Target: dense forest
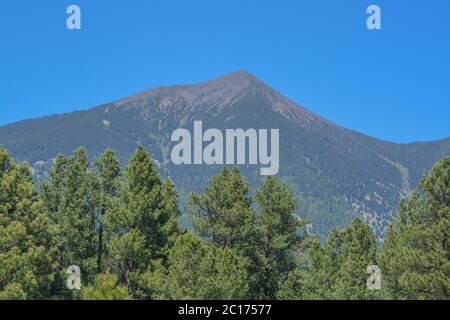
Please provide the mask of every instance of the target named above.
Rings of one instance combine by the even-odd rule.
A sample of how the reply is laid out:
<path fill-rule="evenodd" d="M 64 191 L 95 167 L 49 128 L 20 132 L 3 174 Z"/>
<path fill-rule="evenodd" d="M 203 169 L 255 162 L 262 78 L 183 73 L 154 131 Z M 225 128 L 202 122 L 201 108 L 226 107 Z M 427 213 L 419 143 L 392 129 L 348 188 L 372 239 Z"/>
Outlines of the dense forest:
<path fill-rule="evenodd" d="M 181 228 L 179 222 L 182 210 L 178 205 L 177 191 L 170 179 L 162 179 L 148 152 L 139 146 L 123 171 L 113 150 L 106 150 L 101 157 L 90 162 L 83 148 L 79 148 L 69 157 L 57 155 L 46 179 L 36 187 L 27 164 L 16 164 L 5 149 L 0 149 L 0 299 L 84 299 L 88 300 L 111 299 L 450 299 L 450 157 L 439 161 L 421 181 L 417 191 L 409 198 L 400 203 L 396 221 L 392 223 L 382 244 L 378 247 L 372 229 L 357 218 L 343 230 L 333 229 L 324 241 L 307 232 L 307 222 L 296 215 L 298 204 L 296 196 L 290 187 L 275 177 L 267 177 L 256 190 L 252 190 L 237 168 L 224 168 L 210 180 L 203 192 L 190 194 L 188 208 L 193 228 Z M 375 266 L 381 271 L 381 287 L 375 288 L 368 286 L 369 269 Z M 74 265 L 80 270 L 81 288 L 72 288 L 73 273 L 69 272 Z"/>

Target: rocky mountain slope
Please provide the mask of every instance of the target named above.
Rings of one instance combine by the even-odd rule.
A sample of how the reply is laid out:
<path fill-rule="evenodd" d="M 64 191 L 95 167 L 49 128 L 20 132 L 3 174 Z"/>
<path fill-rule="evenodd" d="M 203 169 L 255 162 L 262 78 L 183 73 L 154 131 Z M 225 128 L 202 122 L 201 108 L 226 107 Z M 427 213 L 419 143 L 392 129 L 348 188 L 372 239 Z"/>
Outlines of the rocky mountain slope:
<path fill-rule="evenodd" d="M 174 166 L 168 157 L 174 144 L 170 140 L 171 133 L 178 128 L 192 129 L 194 121 L 201 120 L 204 128 L 244 128 L 280 128 L 280 170 L 278 175 L 294 188 L 300 200 L 299 215 L 309 217 L 314 230 L 323 236 L 333 225 L 342 226 L 358 215 L 370 223 L 380 238 L 393 217 L 400 198 L 406 197 L 416 185 L 421 176 L 429 170 L 434 162 L 450 154 L 450 139 L 424 143 L 400 144 L 383 141 L 343 128 L 324 119 L 283 96 L 270 87 L 247 72 L 239 71 L 200 84 L 153 88 L 122 100 L 95 107 L 88 110 L 24 121 L 0 127 L 0 145 L 6 147 L 18 161 L 28 161 L 37 175 L 45 176 L 45 172 L 56 153 L 69 154 L 78 146 L 84 146 L 90 156 L 97 156 L 107 147 L 114 149 L 124 164 L 138 144 L 142 144 L 151 152 L 163 175 L 171 177 L 182 195 L 190 191 L 199 191 L 206 183 L 208 178 L 219 170 L 219 166 L 193 165 Z M 260 182 L 259 167 L 245 165 L 240 168 L 254 187 Z"/>

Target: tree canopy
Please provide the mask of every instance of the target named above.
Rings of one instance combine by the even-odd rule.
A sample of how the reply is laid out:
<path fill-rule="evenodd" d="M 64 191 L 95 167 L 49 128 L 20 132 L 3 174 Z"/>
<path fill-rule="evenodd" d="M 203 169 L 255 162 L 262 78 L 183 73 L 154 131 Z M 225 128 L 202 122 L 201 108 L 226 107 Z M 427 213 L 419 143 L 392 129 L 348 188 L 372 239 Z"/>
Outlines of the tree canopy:
<path fill-rule="evenodd" d="M 171 179 L 163 179 L 150 155 L 142 146 L 138 146 L 127 164 L 123 167 L 112 150 L 107 150 L 98 158 L 91 160 L 83 148 L 78 148 L 69 156 L 57 155 L 45 178 L 36 186 L 27 164 L 17 164 L 5 149 L 0 148 L 0 299 L 75 299 L 100 300 L 157 299 L 450 299 L 450 158 L 444 158 L 422 179 L 416 192 L 400 203 L 397 218 L 391 226 L 382 244 L 378 246 L 371 227 L 358 218 L 342 229 L 334 228 L 324 241 L 306 231 L 307 222 L 298 211 L 298 199 L 290 187 L 275 177 L 264 178 L 257 190 L 251 190 L 246 180 L 237 167 L 223 167 L 219 173 L 211 178 L 202 192 L 189 194 L 189 212 L 180 209 L 177 191 Z M 75 265 L 80 271 L 81 291 L 67 286 L 68 278 L 78 275 L 66 271 Z M 189 214 L 193 228 L 180 228 L 181 214 Z M 373 270 L 379 271 L 380 287 L 369 286 Z"/>

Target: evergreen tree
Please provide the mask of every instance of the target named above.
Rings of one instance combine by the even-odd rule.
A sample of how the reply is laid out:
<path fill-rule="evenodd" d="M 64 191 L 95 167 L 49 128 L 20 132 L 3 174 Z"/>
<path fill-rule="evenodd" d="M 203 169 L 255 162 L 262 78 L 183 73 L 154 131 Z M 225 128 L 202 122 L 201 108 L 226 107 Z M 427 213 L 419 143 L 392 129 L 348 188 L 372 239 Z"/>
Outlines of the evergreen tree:
<path fill-rule="evenodd" d="M 104 230 L 102 218 L 108 210 L 118 205 L 117 198 L 121 187 L 120 182 L 121 174 L 120 163 L 112 150 L 107 149 L 100 158 L 95 161 L 96 170 L 94 180 L 95 185 L 94 189 L 100 191 L 96 193 L 98 206 L 96 221 L 97 221 L 98 233 L 97 264 L 97 272 L 101 273 L 104 268 L 103 263 L 104 265 L 103 257 L 104 258 L 106 243 L 104 237 Z"/>
<path fill-rule="evenodd" d="M 296 217 L 297 203 L 290 188 L 273 177 L 266 178 L 253 197 L 249 197 L 249 186 L 236 167 L 231 170 L 224 167 L 219 174 L 211 178 L 203 194 L 190 194 L 193 228 L 200 237 L 179 230 L 178 221 L 180 215 L 177 192 L 171 180 L 162 180 L 148 153 L 140 145 L 133 154 L 122 176 L 119 162 L 113 151 L 107 150 L 95 163 L 95 171 L 91 171 L 85 151 L 79 147 L 70 158 L 57 155 L 48 174 L 49 180 L 41 183 L 40 193 L 35 189 L 27 164 L 16 164 L 5 150 L 0 148 L 0 299 L 41 299 L 79 297 L 88 300 L 117 300 L 135 298 L 176 299 L 374 299 L 383 297 L 395 299 L 450 299 L 450 158 L 442 159 L 420 183 L 419 189 L 409 200 L 401 202 L 397 220 L 392 224 L 377 258 L 375 237 L 370 227 L 357 219 L 342 230 L 333 229 L 324 243 L 299 232 L 306 222 Z M 71 265 L 79 266 L 82 272 L 83 288 L 81 292 L 72 294 L 65 289 L 66 268 Z M 382 274 L 382 291 L 367 289 L 367 266 L 376 265 L 378 260 Z"/>
<path fill-rule="evenodd" d="M 342 300 L 353 299 L 357 300 L 364 299 L 374 299 L 380 297 L 380 292 L 367 288 L 367 280 L 369 276 L 367 269 L 370 265 L 375 265 L 376 249 L 375 237 L 370 227 L 356 218 L 352 224 L 342 231 L 335 229 L 331 231 L 325 243 L 321 245 L 316 241 L 312 241 L 307 263 L 299 269 L 292 271 L 288 278 L 282 285 L 277 295 L 281 299 L 297 299 L 318 300 L 325 299 Z"/>
<path fill-rule="evenodd" d="M 376 243 L 375 236 L 369 225 L 365 224 L 356 218 L 353 223 L 344 232 L 342 251 L 343 260 L 336 275 L 336 282 L 333 289 L 335 299 L 348 300 L 374 299 L 378 297 L 379 291 L 368 288 L 367 283 L 369 276 L 367 269 L 369 266 L 376 265 Z"/>
<path fill-rule="evenodd" d="M 67 164 L 62 206 L 63 223 L 62 228 L 63 241 L 62 245 L 63 263 L 67 265 L 76 265 L 80 266 L 84 279 L 92 280 L 97 270 L 96 221 L 96 210 L 97 210 L 95 198 L 97 191 L 92 189 L 92 177 L 89 171 L 89 166 L 86 154 L 84 149 L 80 148 L 75 151 L 73 156 L 69 158 Z"/>
<path fill-rule="evenodd" d="M 251 250 L 252 234 L 254 230 L 254 214 L 251 208 L 251 199 L 248 195 L 249 191 L 249 187 L 236 166 L 230 171 L 224 166 L 220 173 L 209 180 L 209 184 L 201 195 L 193 194 L 190 195 L 190 204 L 193 209 L 192 216 L 192 220 L 195 231 L 202 237 L 221 247 L 233 248 L 241 253 Z"/>
<path fill-rule="evenodd" d="M 343 233 L 334 227 L 330 232 L 327 239 L 323 245 L 316 239 L 312 238 L 307 245 L 307 258 L 302 261 L 298 268 L 291 271 L 286 281 L 281 284 L 280 289 L 277 294 L 277 299 L 302 300 L 316 300 L 333 299 L 334 295 L 333 288 L 336 282 L 338 272 L 343 260 L 342 250 L 343 238 Z"/>
<path fill-rule="evenodd" d="M 251 288 L 248 297 L 256 298 L 261 296 L 259 267 L 257 259 L 257 254 L 255 246 L 255 214 L 251 207 L 252 203 L 252 198 L 248 195 L 249 187 L 244 177 L 242 177 L 237 166 L 234 166 L 231 171 L 224 166 L 219 174 L 210 178 L 209 183 L 204 190 L 203 194 L 190 194 L 190 198 L 189 203 L 192 210 L 191 215 L 194 230 L 199 236 L 212 244 L 221 248 L 233 249 L 234 253 L 244 258 L 247 262 L 247 273 L 248 277 L 247 282 Z"/>
<path fill-rule="evenodd" d="M 295 215 L 297 204 L 292 191 L 287 185 L 278 182 L 275 177 L 267 177 L 260 188 L 256 193 L 255 198 L 258 210 L 256 216 L 256 230 L 254 239 L 255 257 L 258 275 L 257 283 L 254 289 L 254 295 L 266 299 L 274 299 L 280 283 L 286 279 L 289 273 L 295 266 L 295 255 L 303 238 L 299 233 L 299 228 L 305 225 L 307 222 L 300 219 Z"/>
<path fill-rule="evenodd" d="M 82 292 L 82 300 L 129 300 L 131 299 L 127 292 L 126 286 L 118 285 L 118 281 L 117 276 L 109 274 L 100 274 L 95 277 L 94 285 L 83 287 Z"/>
<path fill-rule="evenodd" d="M 54 220 L 61 223 L 61 215 L 58 215 L 63 199 L 63 193 L 65 186 L 65 175 L 66 171 L 67 159 L 59 153 L 55 158 L 50 169 L 48 173 L 49 179 L 44 184 L 44 181 L 41 181 L 40 189 L 41 193 L 40 194 L 43 200 L 43 202 L 47 210 L 52 216 Z"/>
<path fill-rule="evenodd" d="M 153 270 L 147 272 L 144 278 L 147 287 L 152 293 L 151 295 L 153 299 L 187 300 L 212 299 L 226 300 L 231 299 L 241 299 L 245 297 L 248 289 L 245 259 L 235 255 L 231 249 L 218 247 L 213 244 L 204 243 L 189 232 L 186 234 L 178 237 L 168 252 L 168 263 L 166 268 L 163 263 L 158 262 Z"/>
<path fill-rule="evenodd" d="M 139 146 L 131 158 L 125 171 L 124 187 L 119 196 L 119 205 L 109 210 L 102 220 L 109 237 L 107 245 L 109 271 L 118 273 L 120 283 L 126 283 L 132 295 L 136 297 L 143 297 L 139 285 L 142 275 L 150 264 L 152 259 L 164 258 L 164 250 L 169 244 L 172 238 L 179 233 L 178 226 L 179 211 L 177 204 L 177 195 L 172 183 L 168 181 L 162 182 L 158 172 L 152 163 L 150 156 L 143 147 Z"/>
<path fill-rule="evenodd" d="M 58 229 L 52 222 L 38 197 L 29 172 L 29 167 L 25 164 L 17 165 L 9 156 L 6 150 L 0 148 L 0 299 L 47 299 L 51 297 L 51 292 L 56 266 L 55 258 L 57 250 L 55 240 L 58 236 Z"/>
<path fill-rule="evenodd" d="M 401 203 L 396 221 L 390 227 L 379 256 L 383 277 L 383 285 L 387 297 L 394 299 L 450 299 L 450 250 L 449 246 L 450 228 L 450 158 L 444 158 L 433 167 L 429 174 L 420 181 L 419 190 L 407 201 Z"/>
<path fill-rule="evenodd" d="M 49 181 L 41 183 L 42 197 L 45 206 L 54 220 L 60 228 L 61 232 L 59 240 L 59 262 L 60 294 L 69 294 L 65 290 L 66 269 L 73 264 L 80 267 L 84 283 L 92 282 L 98 269 L 97 262 L 97 223 L 96 219 L 98 206 L 97 197 L 99 190 L 97 190 L 90 170 L 86 154 L 83 148 L 77 148 L 73 155 L 67 158 L 60 155 L 56 157 L 49 174 Z"/>

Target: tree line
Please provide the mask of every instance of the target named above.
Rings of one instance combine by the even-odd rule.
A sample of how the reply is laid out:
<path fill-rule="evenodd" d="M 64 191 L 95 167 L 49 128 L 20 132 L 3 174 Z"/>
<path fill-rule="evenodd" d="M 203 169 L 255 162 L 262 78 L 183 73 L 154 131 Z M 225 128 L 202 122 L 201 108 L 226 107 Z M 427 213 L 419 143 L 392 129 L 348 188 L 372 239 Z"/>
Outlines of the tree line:
<path fill-rule="evenodd" d="M 223 169 L 211 179 L 201 194 L 190 194 L 188 208 L 193 228 L 184 229 L 178 226 L 182 211 L 179 206 L 177 193 L 171 179 L 162 179 L 148 152 L 139 145 L 123 171 L 113 151 L 107 150 L 90 164 L 83 148 L 78 149 L 70 156 L 57 155 L 48 173 L 48 177 L 36 187 L 27 164 L 17 164 L 5 149 L 0 149 L 0 299 L 311 299 L 450 299 L 450 158 L 445 158 L 436 164 L 427 176 L 423 177 L 417 191 L 408 199 L 400 202 L 397 218 L 391 225 L 385 239 L 379 249 L 371 228 L 358 219 L 342 230 L 333 229 L 324 242 L 306 231 L 307 221 L 296 216 L 298 204 L 290 187 L 274 177 L 267 177 L 253 194 L 237 167 Z M 67 286 L 69 266 L 78 266 L 81 272 L 81 290 L 72 290 Z M 381 289 L 369 289 L 367 267 L 373 265 L 381 269 Z"/>

